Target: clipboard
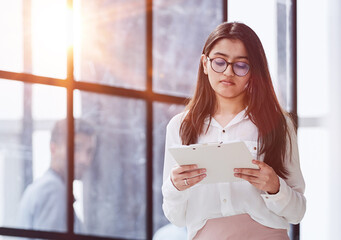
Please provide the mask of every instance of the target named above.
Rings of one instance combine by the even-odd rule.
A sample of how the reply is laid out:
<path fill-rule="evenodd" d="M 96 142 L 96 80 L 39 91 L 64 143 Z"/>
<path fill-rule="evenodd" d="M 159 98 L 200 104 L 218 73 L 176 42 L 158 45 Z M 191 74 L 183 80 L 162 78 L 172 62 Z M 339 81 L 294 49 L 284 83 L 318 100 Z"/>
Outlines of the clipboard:
<path fill-rule="evenodd" d="M 206 168 L 206 172 L 207 176 L 199 183 L 203 184 L 225 182 L 246 181 L 242 179 L 234 176 L 234 168 L 247 168 L 258 169 L 258 166 L 252 163 L 253 158 L 249 150 L 244 142 L 238 141 L 239 142 L 219 143 L 212 143 L 188 145 L 184 145 L 176 147 L 172 147 L 168 148 L 169 151 L 179 165 L 197 164 L 198 168 Z"/>

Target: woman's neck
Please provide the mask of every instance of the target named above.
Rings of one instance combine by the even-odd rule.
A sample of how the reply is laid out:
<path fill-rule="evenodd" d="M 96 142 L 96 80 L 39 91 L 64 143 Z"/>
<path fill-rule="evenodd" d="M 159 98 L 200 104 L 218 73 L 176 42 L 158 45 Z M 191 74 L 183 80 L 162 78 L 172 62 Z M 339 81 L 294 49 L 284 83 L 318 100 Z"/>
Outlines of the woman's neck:
<path fill-rule="evenodd" d="M 218 97 L 217 95 L 217 108 L 214 115 L 213 116 L 218 123 L 223 127 L 224 127 L 239 113 L 246 107 L 243 100 L 244 99 L 243 97 L 233 98 L 226 98 Z"/>
<path fill-rule="evenodd" d="M 244 100 L 244 96 L 240 96 L 233 98 L 224 98 L 220 96 L 217 96 L 217 108 L 214 115 L 218 115 L 216 114 L 223 115 L 235 115 L 242 111 L 246 106 L 245 105 Z"/>

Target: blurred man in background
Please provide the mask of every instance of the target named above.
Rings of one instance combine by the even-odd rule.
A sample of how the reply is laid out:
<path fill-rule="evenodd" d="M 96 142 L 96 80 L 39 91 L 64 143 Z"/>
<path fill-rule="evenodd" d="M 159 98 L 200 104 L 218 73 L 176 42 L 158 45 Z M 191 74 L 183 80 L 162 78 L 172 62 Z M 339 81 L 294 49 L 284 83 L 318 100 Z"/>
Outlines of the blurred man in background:
<path fill-rule="evenodd" d="M 45 172 L 43 176 L 35 181 L 26 188 L 22 197 L 19 209 L 18 220 L 18 227 L 26 229 L 30 229 L 52 231 L 67 231 L 67 143 L 67 120 L 59 120 L 55 125 L 52 131 L 50 143 L 51 161 L 50 168 Z M 75 131 L 74 154 L 75 164 L 75 169 L 74 176 L 76 180 L 81 180 L 85 172 L 90 165 L 93 159 L 96 142 L 95 130 L 91 125 L 83 120 L 75 119 L 75 123 L 74 127 Z M 83 231 L 83 226 L 75 214 L 74 228 L 76 232 Z"/>

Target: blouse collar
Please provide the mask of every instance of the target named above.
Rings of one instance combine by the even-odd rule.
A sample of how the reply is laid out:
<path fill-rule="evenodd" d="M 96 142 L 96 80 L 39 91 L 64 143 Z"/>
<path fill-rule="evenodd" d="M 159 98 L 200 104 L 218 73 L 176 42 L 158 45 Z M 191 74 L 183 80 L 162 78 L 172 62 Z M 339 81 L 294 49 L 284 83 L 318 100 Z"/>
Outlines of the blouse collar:
<path fill-rule="evenodd" d="M 220 128 L 223 129 L 223 128 L 225 129 L 231 127 L 231 126 L 239 123 L 244 120 L 250 118 L 246 114 L 247 107 L 240 112 L 225 126 L 224 127 L 222 126 L 212 117 L 211 122 L 210 124 L 210 116 L 206 117 L 204 123 L 208 125 L 209 124 L 214 127 Z"/>

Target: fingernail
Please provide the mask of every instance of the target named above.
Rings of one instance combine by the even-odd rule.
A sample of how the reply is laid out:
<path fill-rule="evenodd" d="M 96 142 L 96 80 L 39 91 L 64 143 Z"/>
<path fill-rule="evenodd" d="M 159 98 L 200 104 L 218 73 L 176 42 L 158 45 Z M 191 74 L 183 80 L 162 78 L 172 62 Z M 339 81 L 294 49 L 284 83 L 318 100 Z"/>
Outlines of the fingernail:
<path fill-rule="evenodd" d="M 200 176 L 202 177 L 200 178 L 205 178 L 206 176 L 206 174 L 204 174 Z"/>
<path fill-rule="evenodd" d="M 236 169 L 235 167 L 234 172 L 239 172 L 239 169 Z"/>
<path fill-rule="evenodd" d="M 252 160 L 252 163 L 257 163 L 257 161 L 256 160 Z"/>
<path fill-rule="evenodd" d="M 206 172 L 206 169 L 202 169 L 201 171 L 202 173 Z"/>

